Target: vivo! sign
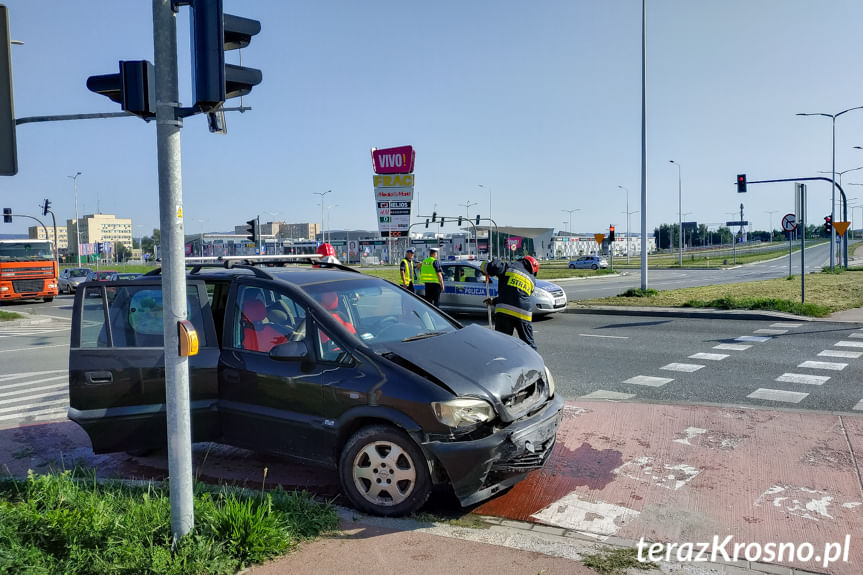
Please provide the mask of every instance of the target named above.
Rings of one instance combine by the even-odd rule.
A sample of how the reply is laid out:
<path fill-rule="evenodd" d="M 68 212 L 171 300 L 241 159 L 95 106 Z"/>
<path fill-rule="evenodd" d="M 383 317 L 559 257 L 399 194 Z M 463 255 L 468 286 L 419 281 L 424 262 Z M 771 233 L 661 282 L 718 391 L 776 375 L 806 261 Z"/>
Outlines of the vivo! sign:
<path fill-rule="evenodd" d="M 399 147 L 380 149 L 372 148 L 371 151 L 373 162 L 373 166 L 375 174 L 408 174 L 414 171 L 415 152 L 411 146 L 401 146 Z"/>

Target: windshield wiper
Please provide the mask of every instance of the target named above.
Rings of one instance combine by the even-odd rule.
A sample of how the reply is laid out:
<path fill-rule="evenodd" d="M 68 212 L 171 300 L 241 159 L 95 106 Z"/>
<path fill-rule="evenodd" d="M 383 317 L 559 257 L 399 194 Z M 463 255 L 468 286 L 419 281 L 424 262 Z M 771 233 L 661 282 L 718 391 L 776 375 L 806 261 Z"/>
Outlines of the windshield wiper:
<path fill-rule="evenodd" d="M 403 339 L 402 342 L 407 342 L 414 341 L 427 338 L 441 335 L 448 332 L 440 331 L 433 331 L 419 334 Z"/>

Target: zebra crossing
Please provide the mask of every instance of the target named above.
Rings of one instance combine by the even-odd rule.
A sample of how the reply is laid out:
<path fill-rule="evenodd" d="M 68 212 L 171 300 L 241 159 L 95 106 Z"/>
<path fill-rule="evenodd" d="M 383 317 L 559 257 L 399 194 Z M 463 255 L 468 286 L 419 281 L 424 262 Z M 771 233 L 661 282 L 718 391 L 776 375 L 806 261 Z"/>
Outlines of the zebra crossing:
<path fill-rule="evenodd" d="M 59 370 L 25 372 L 0 375 L 0 428 L 20 425 L 24 423 L 64 420 L 69 406 L 68 387 L 68 370 Z"/>
<path fill-rule="evenodd" d="M 863 327 L 837 340 L 832 348 L 821 350 L 814 358 L 801 358 L 794 371 L 782 373 L 773 380 L 776 384 L 790 384 L 808 386 L 822 386 L 828 383 L 835 373 L 842 372 L 854 361 L 863 357 Z M 736 356 L 755 346 L 771 341 L 774 337 L 783 335 L 804 324 L 793 322 L 776 322 L 765 328 L 754 329 L 753 333 L 732 338 L 734 343 L 721 343 L 714 345 L 710 351 L 702 351 L 689 355 L 688 359 L 700 361 L 698 363 L 674 362 L 657 368 L 658 370 L 682 373 L 694 373 L 708 366 Z M 798 404 L 809 396 L 810 392 L 784 389 L 782 385 L 773 385 L 769 387 L 759 387 L 744 397 L 750 399 L 789 404 Z M 674 381 L 674 377 L 658 377 L 650 375 L 637 375 L 621 382 L 635 386 L 660 388 Z M 624 393 L 600 389 L 580 397 L 580 399 L 626 400 L 636 397 L 637 393 Z M 863 412 L 863 398 L 851 409 Z"/>
<path fill-rule="evenodd" d="M 70 332 L 70 323 L 64 323 L 52 322 L 47 324 L 35 325 L 14 325 L 8 326 L 0 324 L 0 338 L 27 336 L 36 336 L 44 334 L 66 332 Z"/>

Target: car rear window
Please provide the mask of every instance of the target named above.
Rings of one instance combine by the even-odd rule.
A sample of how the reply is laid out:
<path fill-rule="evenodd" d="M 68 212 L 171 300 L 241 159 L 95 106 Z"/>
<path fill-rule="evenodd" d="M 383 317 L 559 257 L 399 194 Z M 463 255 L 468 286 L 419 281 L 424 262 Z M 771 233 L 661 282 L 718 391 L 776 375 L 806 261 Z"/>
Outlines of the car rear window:
<path fill-rule="evenodd" d="M 80 348 L 115 347 L 163 347 L 163 293 L 157 286 L 109 286 L 104 289 L 100 287 L 88 287 L 84 295 L 81 327 Z M 192 322 L 197 331 L 201 347 L 212 345 L 207 340 L 197 289 L 189 288 L 187 292 L 187 305 L 186 318 Z"/>

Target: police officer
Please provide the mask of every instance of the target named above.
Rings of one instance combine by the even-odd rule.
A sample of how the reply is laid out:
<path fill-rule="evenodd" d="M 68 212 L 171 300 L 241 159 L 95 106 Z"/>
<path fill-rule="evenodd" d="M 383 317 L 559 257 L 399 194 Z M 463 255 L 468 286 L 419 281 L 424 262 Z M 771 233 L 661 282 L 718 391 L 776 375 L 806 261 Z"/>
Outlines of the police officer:
<path fill-rule="evenodd" d="M 420 271 L 420 281 L 424 283 L 425 287 L 425 298 L 428 302 L 437 307 L 439 303 L 440 294 L 444 288 L 443 277 L 441 267 L 438 260 L 439 248 L 432 246 L 429 250 L 429 257 L 423 260 Z"/>
<path fill-rule="evenodd" d="M 481 269 L 486 276 L 486 281 L 491 276 L 498 278 L 498 297 L 485 300 L 487 304 L 494 305 L 495 330 L 510 335 L 515 331 L 520 339 L 536 350 L 532 327 L 532 295 L 535 288 L 535 278 L 539 268 L 537 260 L 530 255 L 515 262 L 507 263 L 497 259 L 482 262 Z"/>
<path fill-rule="evenodd" d="M 415 252 L 413 248 L 408 248 L 405 254 L 405 258 L 401 260 L 400 266 L 401 284 L 407 290 L 415 293 L 415 288 L 414 284 L 416 279 L 416 272 L 413 263 L 413 259 Z"/>

